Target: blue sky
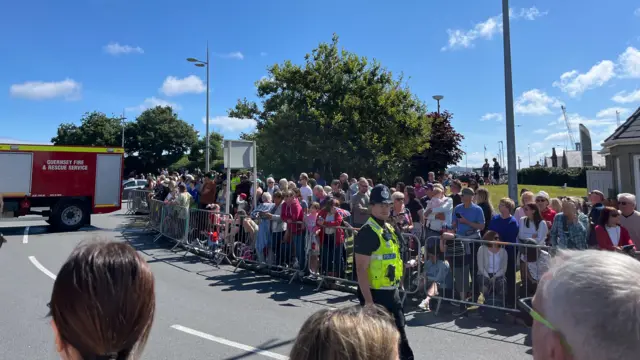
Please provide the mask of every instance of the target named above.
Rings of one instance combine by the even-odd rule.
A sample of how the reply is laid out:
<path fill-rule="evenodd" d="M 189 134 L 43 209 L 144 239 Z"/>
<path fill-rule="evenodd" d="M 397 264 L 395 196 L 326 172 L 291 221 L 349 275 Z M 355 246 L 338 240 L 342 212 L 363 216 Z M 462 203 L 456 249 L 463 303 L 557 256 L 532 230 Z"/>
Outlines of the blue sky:
<path fill-rule="evenodd" d="M 211 49 L 211 117 L 214 129 L 233 139 L 253 125 L 251 121 L 225 118 L 226 110 L 242 97 L 255 98 L 255 81 L 266 75 L 266 66 L 289 59 L 297 63 L 321 41 L 330 41 L 333 32 L 339 34 L 343 48 L 377 60 L 395 73 L 404 72 L 413 91 L 427 103 L 431 111 L 437 109 L 431 95 L 444 94 L 441 106 L 455 114 L 454 127 L 466 137 L 464 144 L 470 166 L 482 163 L 484 144 L 489 158 L 496 155 L 499 140 L 504 140 L 504 89 L 501 32 L 501 2 L 464 0 L 453 2 L 359 0 L 314 2 L 308 1 L 202 1 L 198 2 L 95 0 L 56 2 L 37 0 L 26 2 L 12 2 L 4 8 L 9 16 L 0 21 L 0 66 L 3 70 L 0 82 L 0 141 L 48 142 L 61 122 L 78 122 L 84 112 L 96 110 L 134 118 L 145 107 L 168 103 L 176 106 L 179 116 L 203 132 L 205 112 L 204 71 L 185 61 L 186 57 L 204 58 L 207 39 Z M 516 146 L 524 168 L 528 163 L 530 149 L 532 163 L 553 146 L 566 144 L 566 130 L 559 105 L 565 105 L 574 130 L 582 122 L 591 130 L 595 148 L 616 127 L 615 110 L 621 111 L 622 120 L 640 105 L 640 4 L 631 0 L 620 0 L 603 5 L 595 1 L 512 0 L 511 18 L 514 97 L 516 101 Z"/>

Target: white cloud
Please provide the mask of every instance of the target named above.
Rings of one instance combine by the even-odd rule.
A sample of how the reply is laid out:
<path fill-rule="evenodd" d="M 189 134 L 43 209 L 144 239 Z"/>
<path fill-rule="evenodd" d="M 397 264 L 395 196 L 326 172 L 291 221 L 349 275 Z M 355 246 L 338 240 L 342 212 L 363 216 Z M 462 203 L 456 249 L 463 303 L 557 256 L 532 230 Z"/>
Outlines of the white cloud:
<path fill-rule="evenodd" d="M 189 93 L 202 93 L 206 91 L 205 85 L 202 79 L 195 75 L 191 75 L 181 79 L 174 76 L 169 76 L 165 79 L 161 88 L 160 87 L 160 92 L 168 96 L 174 96 Z"/>
<path fill-rule="evenodd" d="M 483 121 L 494 120 L 498 122 L 501 122 L 503 119 L 503 115 L 499 113 L 488 113 L 484 115 L 483 115 L 480 120 Z"/>
<path fill-rule="evenodd" d="M 545 137 L 544 141 L 549 142 L 561 142 L 567 141 L 568 137 L 566 131 L 562 132 L 553 133 Z"/>
<path fill-rule="evenodd" d="M 9 144 L 22 144 L 43 145 L 51 145 L 51 143 L 49 142 L 35 141 L 29 141 L 20 139 L 8 138 L 0 138 L 0 143 Z"/>
<path fill-rule="evenodd" d="M 481 39 L 491 40 L 497 34 L 502 33 L 502 15 L 496 15 L 482 22 L 475 24 L 473 28 L 468 30 L 452 29 L 447 29 L 448 39 L 448 44 L 441 49 L 442 51 L 473 47 L 476 40 Z M 515 20 L 519 19 L 530 20 L 534 20 L 547 14 L 547 12 L 541 12 L 535 7 L 523 8 L 517 11 L 510 8 L 510 18 Z"/>
<path fill-rule="evenodd" d="M 620 69 L 620 76 L 627 78 L 640 78 L 640 50 L 633 47 L 629 47 L 618 57 L 618 65 Z"/>
<path fill-rule="evenodd" d="M 619 112 L 621 117 L 629 113 L 630 109 L 629 108 L 615 107 L 609 107 L 611 108 L 604 109 L 600 111 L 596 114 L 596 118 L 603 119 L 615 119 L 616 117 L 616 112 Z"/>
<path fill-rule="evenodd" d="M 549 107 L 558 108 L 563 104 L 557 99 L 548 95 L 544 91 L 537 89 L 533 89 L 523 93 L 515 102 L 515 112 L 524 115 L 547 115 L 552 113 Z"/>
<path fill-rule="evenodd" d="M 24 98 L 34 100 L 43 100 L 57 98 L 63 98 L 67 100 L 78 100 L 81 96 L 82 85 L 74 80 L 68 78 L 58 82 L 50 82 L 34 81 L 11 85 L 10 90 L 11 97 Z"/>
<path fill-rule="evenodd" d="M 104 51 L 109 54 L 113 55 L 128 54 L 143 54 L 144 50 L 141 47 L 137 46 L 134 47 L 129 45 L 122 45 L 116 42 L 112 42 L 107 45 L 103 47 Z"/>
<path fill-rule="evenodd" d="M 562 74 L 559 81 L 554 81 L 553 86 L 558 88 L 572 97 L 578 96 L 587 90 L 599 87 L 603 85 L 613 78 L 615 77 L 615 66 L 613 62 L 609 60 L 603 60 L 594 66 L 584 74 L 580 74 L 576 69 Z"/>
<path fill-rule="evenodd" d="M 252 119 L 244 119 L 225 116 L 218 116 L 210 119 L 210 125 L 220 127 L 224 131 L 234 132 L 245 131 L 254 129 L 256 125 L 256 121 Z M 206 123 L 206 116 L 202 120 L 205 125 Z"/>
<path fill-rule="evenodd" d="M 181 109 L 180 105 L 161 99 L 155 97 L 146 98 L 140 105 L 131 107 L 127 107 L 125 110 L 128 112 L 142 112 L 148 109 L 153 108 L 160 106 L 164 107 L 169 106 L 173 108 L 173 110 L 179 110 Z"/>
<path fill-rule="evenodd" d="M 615 114 L 613 118 L 604 118 L 592 119 L 584 117 L 576 113 L 567 113 L 567 118 L 573 131 L 577 132 L 579 124 L 583 125 L 590 129 L 595 127 L 599 127 L 608 126 L 615 123 Z M 560 124 L 566 128 L 566 123 L 563 115 L 558 118 L 558 124 Z"/>
<path fill-rule="evenodd" d="M 222 54 L 216 54 L 219 58 L 230 59 L 242 60 L 244 59 L 244 55 L 241 52 L 237 51 L 238 52 L 233 52 Z"/>
<path fill-rule="evenodd" d="M 544 134 L 548 133 L 548 130 L 544 129 L 538 129 L 533 131 L 534 134 Z"/>
<path fill-rule="evenodd" d="M 636 103 L 640 102 L 640 89 L 636 89 L 638 90 L 627 92 L 628 91 L 623 91 L 619 92 L 612 97 L 612 101 L 623 104 L 630 103 Z"/>

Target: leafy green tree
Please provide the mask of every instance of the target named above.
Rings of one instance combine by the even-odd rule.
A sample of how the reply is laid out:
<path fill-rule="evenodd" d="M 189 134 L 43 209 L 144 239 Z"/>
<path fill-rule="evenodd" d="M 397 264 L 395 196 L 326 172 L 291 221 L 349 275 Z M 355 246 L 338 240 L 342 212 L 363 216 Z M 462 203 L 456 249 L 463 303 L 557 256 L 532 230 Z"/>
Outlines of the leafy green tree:
<path fill-rule="evenodd" d="M 454 115 L 445 110 L 439 114 L 436 112 L 429 113 L 424 120 L 431 123 L 431 132 L 429 140 L 430 146 L 426 149 L 412 157 L 412 161 L 411 178 L 406 180 L 413 181 L 414 176 L 425 176 L 427 172 L 431 171 L 436 172 L 441 172 L 450 165 L 456 164 L 463 158 L 464 152 L 461 148 L 461 143 L 464 138 L 464 136 L 455 131 L 451 123 Z"/>
<path fill-rule="evenodd" d="M 198 139 L 191 147 L 188 157 L 188 160 L 192 162 L 192 165 L 204 170 L 205 166 L 205 159 L 206 143 L 204 135 L 203 137 Z M 210 132 L 209 136 L 210 142 L 210 160 L 213 165 L 216 160 L 223 160 L 223 135 L 214 131 Z"/>
<path fill-rule="evenodd" d="M 261 100 L 261 106 L 245 99 L 239 100 L 235 107 L 228 111 L 229 116 L 255 119 L 257 123 L 256 133 L 242 134 L 243 138 L 258 141 L 258 166 L 268 172 L 287 176 L 302 171 L 320 171 L 327 178 L 343 171 L 356 175 L 367 175 L 379 180 L 394 180 L 402 176 L 410 167 L 412 155 L 423 151 L 428 147 L 430 124 L 426 119 L 426 106 L 412 94 L 401 77 L 396 78 L 379 63 L 338 48 L 338 37 L 334 35 L 331 44 L 323 43 L 306 56 L 304 65 L 297 65 L 289 61 L 268 67 L 269 78 L 256 82 L 258 96 Z"/>
<path fill-rule="evenodd" d="M 70 145 L 115 146 L 121 146 L 122 123 L 120 118 L 107 116 L 103 113 L 95 111 L 83 115 L 79 126 L 72 123 L 64 123 L 59 126 L 57 131 L 57 135 L 50 140 L 55 145 Z"/>
<path fill-rule="evenodd" d="M 130 156 L 137 156 L 145 171 L 151 171 L 157 168 L 168 166 L 181 158 L 198 140 L 198 135 L 193 126 L 180 119 L 170 106 L 157 106 L 157 107 L 145 110 L 136 118 L 135 122 L 129 123 L 125 131 L 125 151 Z"/>

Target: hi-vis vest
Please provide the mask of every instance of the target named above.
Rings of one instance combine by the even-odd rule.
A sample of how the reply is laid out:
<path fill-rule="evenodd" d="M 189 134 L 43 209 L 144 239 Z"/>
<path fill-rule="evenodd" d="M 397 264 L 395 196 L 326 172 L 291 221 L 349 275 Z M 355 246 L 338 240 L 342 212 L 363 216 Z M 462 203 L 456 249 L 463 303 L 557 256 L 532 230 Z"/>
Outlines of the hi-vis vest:
<path fill-rule="evenodd" d="M 235 192 L 236 187 L 241 181 L 239 177 L 233 177 L 231 180 L 230 187 L 232 189 L 230 190 Z"/>
<path fill-rule="evenodd" d="M 393 227 L 389 224 L 385 223 L 387 229 L 390 236 L 388 241 L 383 237 L 384 229 L 373 219 L 369 218 L 365 224 L 370 226 L 373 231 L 377 234 L 380 242 L 379 248 L 372 254 L 368 270 L 368 276 L 371 288 L 376 290 L 391 289 L 397 289 L 403 276 L 403 262 L 400 253 L 400 245 Z M 394 267 L 393 273 L 395 278 L 392 281 L 389 277 L 390 266 Z"/>

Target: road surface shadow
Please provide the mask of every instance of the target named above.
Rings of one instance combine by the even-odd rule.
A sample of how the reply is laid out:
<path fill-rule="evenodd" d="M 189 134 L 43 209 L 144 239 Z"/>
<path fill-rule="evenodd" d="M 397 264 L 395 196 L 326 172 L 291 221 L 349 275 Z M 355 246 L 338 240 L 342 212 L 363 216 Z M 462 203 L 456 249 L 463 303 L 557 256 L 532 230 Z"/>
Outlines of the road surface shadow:
<path fill-rule="evenodd" d="M 295 342 L 295 338 L 289 340 L 279 341 L 276 339 L 272 339 L 265 342 L 255 347 L 261 350 L 271 351 L 281 347 L 286 346 Z M 224 358 L 224 360 L 240 360 L 257 355 L 253 352 L 248 351 L 244 353 L 239 355 Z"/>
<path fill-rule="evenodd" d="M 312 303 L 329 307 L 347 302 L 353 302 L 355 296 L 351 294 L 340 293 L 336 291 L 329 290 L 325 291 L 316 291 L 315 287 L 299 283 L 289 284 L 288 281 L 275 278 L 269 275 L 257 274 L 253 276 L 248 276 L 243 272 L 238 273 L 229 273 L 210 276 L 205 279 L 213 282 L 208 286 L 216 287 L 220 287 L 222 292 L 235 291 L 241 292 L 244 291 L 250 291 L 259 294 L 269 294 L 269 298 L 280 303 L 288 303 L 282 306 L 299 306 L 290 301 L 298 301 Z"/>
<path fill-rule="evenodd" d="M 61 231 L 57 230 L 50 226 L 46 225 L 39 225 L 31 226 L 27 221 L 24 225 L 16 226 L 0 227 L 0 232 L 5 236 L 23 236 L 27 227 L 29 228 L 28 235 L 30 236 L 52 234 L 58 234 L 83 232 L 106 231 L 112 231 L 109 229 L 102 229 L 98 227 L 91 225 L 85 226 L 80 229 L 76 231 Z"/>
<path fill-rule="evenodd" d="M 481 317 L 477 312 L 473 311 L 462 317 L 456 317 L 451 314 L 451 310 L 458 308 L 443 303 L 437 316 L 432 312 L 422 312 L 418 311 L 409 313 L 407 315 L 406 325 L 410 327 L 420 327 L 424 326 L 440 330 L 464 334 L 481 338 L 510 343 L 529 346 L 531 342 L 526 339 L 530 331 L 525 327 L 515 323 L 511 317 L 506 317 L 502 322 L 490 322 Z"/>

